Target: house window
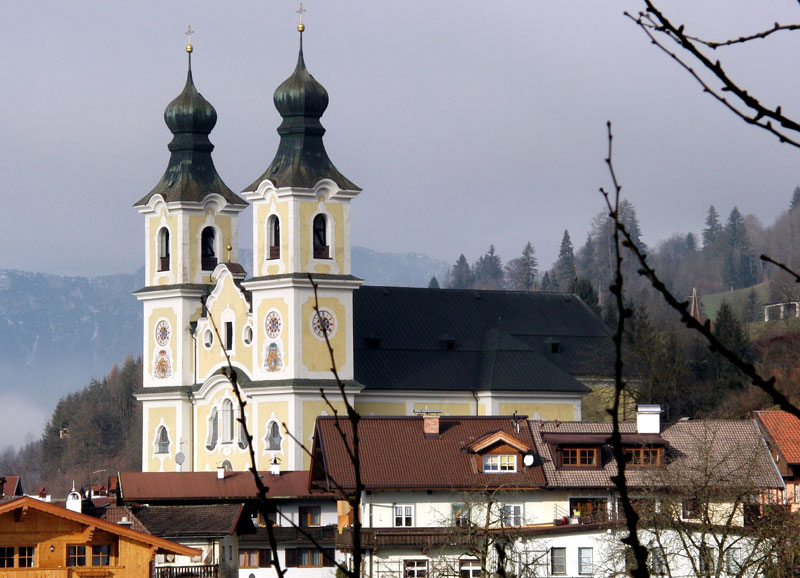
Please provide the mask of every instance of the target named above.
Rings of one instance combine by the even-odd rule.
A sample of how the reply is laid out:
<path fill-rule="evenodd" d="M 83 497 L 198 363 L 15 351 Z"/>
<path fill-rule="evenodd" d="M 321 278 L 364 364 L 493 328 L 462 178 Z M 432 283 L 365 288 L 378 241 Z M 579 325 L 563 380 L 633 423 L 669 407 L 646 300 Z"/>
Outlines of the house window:
<path fill-rule="evenodd" d="M 398 505 L 400 504 L 394 506 L 394 527 L 412 527 L 414 524 L 414 505 Z"/>
<path fill-rule="evenodd" d="M 588 547 L 578 547 L 578 572 L 582 575 L 591 575 L 593 572 L 593 549 Z"/>
<path fill-rule="evenodd" d="M 569 503 L 569 511 L 571 516 L 581 518 L 591 522 L 605 522 L 608 518 L 608 500 L 605 498 L 570 498 Z"/>
<path fill-rule="evenodd" d="M 201 234 L 201 269 L 205 271 L 213 270 L 217 265 L 217 258 L 215 248 L 215 231 L 211 226 L 204 228 Z"/>
<path fill-rule="evenodd" d="M 110 544 L 101 544 L 99 545 L 92 545 L 92 566 L 106 566 L 110 565 Z"/>
<path fill-rule="evenodd" d="M 452 504 L 453 523 L 456 527 L 465 528 L 469 526 L 470 520 L 470 516 L 469 511 L 463 503 L 461 504 Z"/>
<path fill-rule="evenodd" d="M 459 578 L 481 578 L 481 565 L 479 560 L 475 559 L 463 559 L 459 561 Z"/>
<path fill-rule="evenodd" d="M 19 567 L 34 567 L 34 546 L 20 546 L 18 549 Z"/>
<path fill-rule="evenodd" d="M 738 576 L 742 570 L 742 565 L 741 548 L 735 547 L 731 547 L 726 550 L 725 555 L 725 572 L 732 575 Z"/>
<path fill-rule="evenodd" d="M 649 565 L 651 574 L 656 575 L 667 575 L 667 569 L 666 560 L 663 549 L 659 547 L 653 547 L 649 549 Z"/>
<path fill-rule="evenodd" d="M 239 549 L 239 568 L 266 568 L 270 566 L 271 560 L 271 552 L 267 549 Z"/>
<path fill-rule="evenodd" d="M 327 241 L 327 224 L 325 215 L 319 214 L 314 217 L 313 224 L 313 257 L 316 259 L 326 259 L 330 258 L 329 251 L 329 247 Z"/>
<path fill-rule="evenodd" d="M 170 266 L 169 230 L 165 227 L 160 229 L 158 236 L 158 246 L 159 256 L 158 271 L 169 271 Z"/>
<path fill-rule="evenodd" d="M 233 405 L 231 399 L 224 399 L 221 407 L 222 417 L 222 443 L 229 443 L 233 441 L 234 427 Z"/>
<path fill-rule="evenodd" d="M 233 322 L 227 321 L 224 323 L 225 331 L 225 348 L 227 352 L 231 352 L 233 349 L 233 333 L 234 335 L 233 328 Z"/>
<path fill-rule="evenodd" d="M 502 504 L 502 517 L 501 521 L 503 526 L 522 526 L 522 504 Z"/>
<path fill-rule="evenodd" d="M 595 467 L 597 464 L 597 448 L 564 448 L 562 451 L 562 466 L 567 467 Z"/>
<path fill-rule="evenodd" d="M 566 548 L 554 548 L 556 547 L 550 549 L 550 557 L 551 575 L 566 575 Z"/>
<path fill-rule="evenodd" d="M 14 547 L 0 547 L 0 567 L 14 567 L 15 558 L 14 557 Z"/>
<path fill-rule="evenodd" d="M 277 421 L 271 421 L 268 426 L 267 439 L 267 450 L 278 451 L 282 448 L 281 447 L 282 437 L 280 433 L 280 429 L 279 425 Z"/>
<path fill-rule="evenodd" d="M 208 450 L 212 450 L 217 446 L 218 432 L 218 411 L 216 407 L 213 406 L 209 414 L 207 426 L 208 430 L 207 436 L 206 447 Z"/>
<path fill-rule="evenodd" d="M 299 525 L 303 527 L 320 526 L 320 506 L 301 506 L 299 509 Z"/>
<path fill-rule="evenodd" d="M 163 426 L 159 426 L 157 433 L 157 447 L 156 454 L 169 454 L 170 442 L 168 432 L 166 427 L 162 425 Z"/>
<path fill-rule="evenodd" d="M 427 560 L 404 560 L 404 578 L 426 578 L 428 564 Z"/>
<path fill-rule="evenodd" d="M 698 548 L 698 570 L 700 575 L 705 576 L 709 576 L 715 572 L 715 553 L 714 548 L 707 546 L 702 546 Z"/>
<path fill-rule="evenodd" d="M 629 464 L 638 467 L 652 467 L 661 465 L 661 448 L 625 448 L 624 452 Z"/>
<path fill-rule="evenodd" d="M 487 455 L 483 456 L 483 469 L 484 473 L 499 473 L 516 472 L 517 468 L 517 455 L 512 455 L 497 454 L 493 455 Z"/>
<path fill-rule="evenodd" d="M 700 507 L 699 502 L 696 497 L 692 497 L 682 501 L 682 518 L 686 520 L 691 520 L 700 519 Z"/>
<path fill-rule="evenodd" d="M 76 566 L 86 566 L 86 545 L 67 545 L 67 561 L 66 565 L 69 567 Z"/>
<path fill-rule="evenodd" d="M 268 221 L 268 230 L 267 237 L 268 235 L 267 259 L 280 259 L 280 223 L 277 215 L 271 215 Z"/>
<path fill-rule="evenodd" d="M 307 548 L 291 549 L 285 549 L 286 567 L 330 567 L 335 566 L 335 552 L 333 548 L 324 548 L 321 550 L 314 548 Z"/>

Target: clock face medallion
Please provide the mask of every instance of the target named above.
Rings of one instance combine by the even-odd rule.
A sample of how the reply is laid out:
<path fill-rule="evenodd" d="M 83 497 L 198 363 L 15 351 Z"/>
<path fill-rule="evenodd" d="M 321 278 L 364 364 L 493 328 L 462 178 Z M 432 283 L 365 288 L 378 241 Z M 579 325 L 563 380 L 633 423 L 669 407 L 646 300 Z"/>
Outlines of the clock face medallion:
<path fill-rule="evenodd" d="M 313 315 L 311 322 L 312 329 L 315 335 L 319 338 L 324 339 L 327 334 L 328 339 L 332 338 L 336 331 L 336 321 L 334 315 L 328 310 L 321 309 Z"/>
<path fill-rule="evenodd" d="M 270 311 L 267 315 L 265 321 L 265 329 L 268 337 L 272 338 L 276 338 L 280 334 L 282 325 L 282 321 L 280 315 L 277 311 Z"/>
<path fill-rule="evenodd" d="M 165 346 L 169 343 L 171 332 L 169 324 L 166 320 L 160 320 L 156 326 L 155 331 L 155 335 L 157 343 L 161 346 Z"/>

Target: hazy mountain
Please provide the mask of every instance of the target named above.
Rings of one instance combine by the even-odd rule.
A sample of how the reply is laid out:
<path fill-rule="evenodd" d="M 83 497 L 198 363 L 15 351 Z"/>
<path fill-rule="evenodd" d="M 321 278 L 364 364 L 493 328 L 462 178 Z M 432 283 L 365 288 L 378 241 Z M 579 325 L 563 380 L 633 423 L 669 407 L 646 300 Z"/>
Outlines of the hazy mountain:
<path fill-rule="evenodd" d="M 30 403 L 50 408 L 65 394 L 83 388 L 91 378 L 106 375 L 114 363 L 121 364 L 128 355 L 139 356 L 142 345 L 142 307 L 130 293 L 142 287 L 144 277 L 143 268 L 135 273 L 90 278 L 61 276 L 0 269 L 0 393 L 21 393 Z M 449 265 L 418 254 L 385 254 L 358 247 L 353 247 L 353 274 L 373 285 L 426 286 L 432 275 L 438 275 L 441 280 Z M 239 258 L 247 270 L 251 268 L 252 252 L 242 250 Z"/>

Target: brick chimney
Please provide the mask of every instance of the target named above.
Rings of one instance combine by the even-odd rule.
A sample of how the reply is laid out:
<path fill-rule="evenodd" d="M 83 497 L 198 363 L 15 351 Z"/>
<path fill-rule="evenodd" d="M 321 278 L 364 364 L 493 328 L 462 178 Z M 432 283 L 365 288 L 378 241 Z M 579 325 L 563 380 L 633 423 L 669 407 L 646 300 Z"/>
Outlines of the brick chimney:
<path fill-rule="evenodd" d="M 425 437 L 439 437 L 440 433 L 439 415 L 425 415 L 423 418 L 423 431 Z"/>

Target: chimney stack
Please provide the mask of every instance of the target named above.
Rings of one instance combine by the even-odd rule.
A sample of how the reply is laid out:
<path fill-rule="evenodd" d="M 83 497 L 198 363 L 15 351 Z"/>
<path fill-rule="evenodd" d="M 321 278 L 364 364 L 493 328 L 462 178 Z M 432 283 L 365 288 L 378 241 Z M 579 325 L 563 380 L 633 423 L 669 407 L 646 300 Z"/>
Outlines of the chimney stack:
<path fill-rule="evenodd" d="M 440 419 L 438 415 L 425 415 L 423 418 L 423 431 L 425 437 L 438 437 L 440 434 L 440 426 L 439 421 Z"/>
<path fill-rule="evenodd" d="M 270 473 L 274 476 L 280 476 L 280 458 L 274 456 L 270 462 Z"/>
<path fill-rule="evenodd" d="M 641 404 L 637 406 L 637 433 L 642 434 L 656 434 L 660 433 L 660 419 L 661 407 L 657 404 Z"/>
<path fill-rule="evenodd" d="M 219 465 L 217 469 L 217 479 L 224 479 L 225 477 L 225 466 L 223 465 Z"/>

